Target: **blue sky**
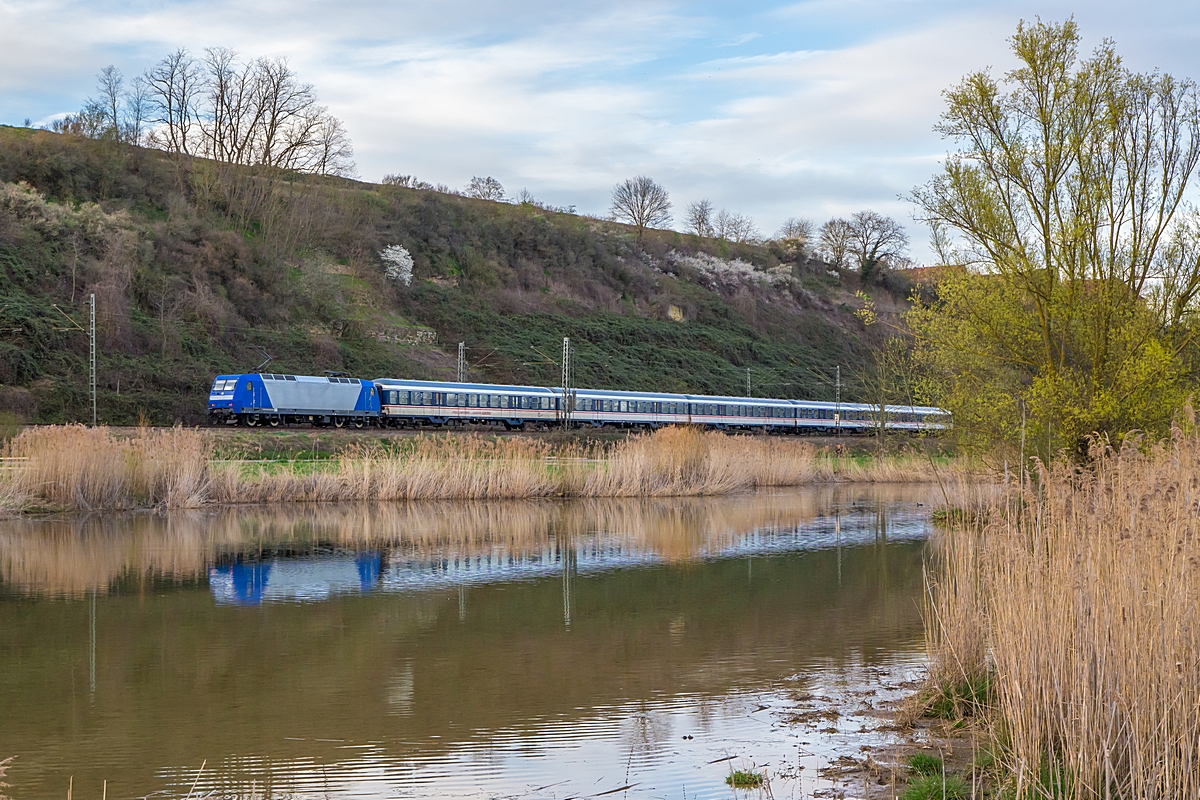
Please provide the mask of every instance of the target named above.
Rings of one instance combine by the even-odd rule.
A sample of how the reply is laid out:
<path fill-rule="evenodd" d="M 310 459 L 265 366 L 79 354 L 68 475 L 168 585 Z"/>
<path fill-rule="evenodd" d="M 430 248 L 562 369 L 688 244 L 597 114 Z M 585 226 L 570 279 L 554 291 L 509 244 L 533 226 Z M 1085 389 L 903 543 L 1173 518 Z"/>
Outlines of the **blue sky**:
<path fill-rule="evenodd" d="M 134 76 L 171 49 L 229 46 L 248 56 L 285 56 L 348 127 L 362 178 L 375 181 L 387 172 L 410 173 L 428 181 L 462 188 L 473 175 L 494 175 L 512 194 L 524 188 L 547 202 L 604 214 L 613 183 L 636 174 L 649 174 L 670 189 L 679 219 L 686 203 L 706 196 L 718 207 L 751 215 L 768 234 L 790 215 L 823 219 L 870 207 L 908 223 L 918 261 L 927 257 L 926 237 L 900 195 L 930 178 L 950 145 L 931 130 L 942 108 L 941 92 L 972 69 L 1010 67 L 1006 41 L 1020 19 L 1062 20 L 1073 13 L 1090 46 L 1110 36 L 1131 67 L 1199 78 L 1200 12 L 1185 2 L 1099 3 L 921 0 L 816 0 L 794 3 L 575 2 L 422 2 L 190 0 L 186 2 L 0 0 L 0 123 L 42 122 L 74 109 L 94 90 L 96 71 L 109 63 Z"/>

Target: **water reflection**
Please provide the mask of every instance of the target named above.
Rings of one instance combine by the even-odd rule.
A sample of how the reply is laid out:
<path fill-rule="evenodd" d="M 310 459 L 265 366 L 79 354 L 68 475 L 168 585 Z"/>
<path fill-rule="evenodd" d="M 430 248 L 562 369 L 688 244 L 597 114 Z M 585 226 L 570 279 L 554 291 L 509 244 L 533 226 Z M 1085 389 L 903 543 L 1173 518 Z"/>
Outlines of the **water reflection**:
<path fill-rule="evenodd" d="M 239 508 L 211 514 L 96 516 L 64 520 L 6 522 L 0 525 L 0 585 L 5 591 L 37 596 L 78 597 L 150 580 L 194 581 L 208 579 L 218 600 L 253 605 L 266 600 L 317 600 L 344 593 L 415 590 L 537 578 L 562 571 L 586 573 L 620 567 L 854 545 L 888 536 L 895 540 L 923 537 L 927 517 L 910 509 L 885 523 L 883 506 L 913 491 L 887 487 L 875 490 L 787 492 L 723 498 L 450 504 L 326 505 Z"/>
<path fill-rule="evenodd" d="M 746 709 L 799 674 L 801 684 L 842 665 L 885 665 L 917 652 L 920 634 L 921 541 L 927 525 L 921 496 L 859 489 L 712 499 L 245 509 L 215 514 L 4 523 L 0 528 L 0 708 L 0 755 L 21 754 L 9 794 L 18 800 L 62 793 L 73 774 L 76 797 L 96 795 L 105 778 L 113 797 L 184 796 L 207 759 L 196 793 L 246 797 L 252 790 L 342 797 L 516 795 L 546 784 L 566 782 L 534 796 L 590 794 L 617 787 L 627 771 L 651 794 L 725 796 L 724 766 L 706 767 L 714 751 L 755 740 L 759 753 L 783 746 L 786 736 L 759 732 L 766 715 Z M 683 732 L 697 738 L 682 750 Z"/>

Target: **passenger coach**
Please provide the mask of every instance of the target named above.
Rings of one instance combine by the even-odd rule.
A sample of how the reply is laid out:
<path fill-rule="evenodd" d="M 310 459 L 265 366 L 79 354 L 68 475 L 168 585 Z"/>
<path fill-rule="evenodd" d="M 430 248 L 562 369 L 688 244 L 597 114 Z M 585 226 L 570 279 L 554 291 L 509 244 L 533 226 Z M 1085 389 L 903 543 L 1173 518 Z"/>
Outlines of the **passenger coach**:
<path fill-rule="evenodd" d="M 547 388 L 525 386 L 379 379 L 374 382 L 381 396 L 380 424 L 393 427 L 442 426 L 452 423 L 489 423 L 514 428 L 526 425 L 547 425 L 561 420 L 561 393 Z"/>

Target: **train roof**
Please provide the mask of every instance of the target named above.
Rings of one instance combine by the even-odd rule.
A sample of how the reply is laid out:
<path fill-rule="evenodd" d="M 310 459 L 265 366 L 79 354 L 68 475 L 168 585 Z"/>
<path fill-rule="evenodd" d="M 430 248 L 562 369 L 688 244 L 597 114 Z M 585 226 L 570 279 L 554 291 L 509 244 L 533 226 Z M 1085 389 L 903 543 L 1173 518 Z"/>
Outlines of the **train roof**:
<path fill-rule="evenodd" d="M 316 382 L 325 383 L 329 382 L 331 377 L 344 378 L 360 384 L 364 383 L 363 379 L 346 376 L 318 376 L 298 375 L 287 373 L 232 373 L 215 375 L 214 380 L 220 380 L 239 379 L 245 377 L 253 377 L 266 378 L 270 375 L 273 380 L 282 379 L 299 382 Z"/>
<path fill-rule="evenodd" d="M 639 392 L 603 389 L 578 388 L 573 390 L 577 396 L 595 396 L 628 399 L 649 399 L 675 401 L 776 405 L 785 405 L 836 411 L 870 411 L 876 408 L 874 404 L 770 398 L 653 392 Z M 355 383 L 372 383 L 391 388 L 415 388 L 445 391 L 486 392 L 514 392 L 544 396 L 557 396 L 562 389 L 535 386 L 381 378 L 370 381 L 354 378 Z M 268 375 L 281 377 L 298 382 L 328 382 L 330 376 L 313 376 L 273 373 L 230 373 L 215 375 L 214 380 L 236 379 L 252 375 L 262 378 Z M 884 407 L 888 412 L 951 416 L 949 411 L 937 407 L 890 404 Z"/>
<path fill-rule="evenodd" d="M 467 383 L 380 378 L 373 380 L 376 384 L 390 388 L 411 387 L 444 391 L 485 392 L 521 392 L 539 394 L 557 395 L 555 391 L 549 388 L 518 385 L 471 383 Z"/>
<path fill-rule="evenodd" d="M 573 389 L 577 396 L 593 395 L 626 399 L 650 399 L 680 401 L 689 399 L 688 395 L 675 393 L 661 392 L 643 392 L 616 390 L 582 388 Z"/>

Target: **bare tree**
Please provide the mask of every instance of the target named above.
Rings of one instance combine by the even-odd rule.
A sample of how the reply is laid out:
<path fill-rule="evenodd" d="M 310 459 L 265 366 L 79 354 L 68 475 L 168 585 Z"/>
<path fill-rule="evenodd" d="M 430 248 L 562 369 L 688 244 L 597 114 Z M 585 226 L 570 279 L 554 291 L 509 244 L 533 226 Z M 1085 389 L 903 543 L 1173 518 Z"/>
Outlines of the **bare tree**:
<path fill-rule="evenodd" d="M 907 250 L 908 242 L 907 234 L 901 225 L 895 220 L 870 210 L 866 210 L 854 213 L 849 222 L 849 233 L 847 251 L 858 264 L 862 284 L 869 283 L 882 267 L 904 258 Z"/>
<path fill-rule="evenodd" d="M 685 221 L 687 228 L 698 236 L 705 237 L 713 236 L 712 216 L 713 212 L 713 204 L 708 199 L 701 199 L 688 205 L 685 214 Z"/>
<path fill-rule="evenodd" d="M 146 132 L 146 124 L 150 110 L 150 96 L 149 87 L 143 76 L 136 76 L 130 83 L 130 89 L 125 96 L 125 117 L 122 127 L 123 135 L 126 142 L 139 145 L 143 143 L 144 136 Z"/>
<path fill-rule="evenodd" d="M 255 64 L 255 77 L 257 129 L 255 163 L 290 169 L 304 169 L 311 152 L 325 109 L 318 108 L 311 84 L 300 83 L 285 59 L 259 59 Z"/>
<path fill-rule="evenodd" d="M 317 129 L 314 150 L 315 156 L 312 171 L 318 174 L 353 177 L 355 173 L 353 161 L 353 146 L 341 120 L 325 113 Z"/>
<path fill-rule="evenodd" d="M 782 249 L 793 257 L 804 258 L 808 256 L 815 237 L 816 229 L 814 224 L 810 219 L 792 217 L 784 222 L 776 236 L 777 241 Z"/>
<path fill-rule="evenodd" d="M 89 100 L 77 114 L 65 116 L 61 119 L 51 122 L 49 129 L 55 133 L 96 139 L 101 137 L 106 129 L 107 116 L 104 108 L 95 102 Z"/>
<path fill-rule="evenodd" d="M 202 87 L 201 70 L 199 65 L 186 49 L 180 48 L 163 59 L 145 74 L 151 105 L 157 115 L 150 120 L 161 126 L 151 133 L 151 143 L 173 152 L 187 154 L 191 152 L 192 127 L 196 118 L 196 101 Z"/>
<path fill-rule="evenodd" d="M 645 228 L 666 225 L 671 219 L 671 204 L 667 190 L 647 176 L 638 176 L 627 180 L 613 188 L 611 212 L 616 219 L 623 220 L 637 227 L 636 241 L 640 245 Z"/>
<path fill-rule="evenodd" d="M 809 245 L 814 238 L 816 230 L 815 224 L 810 219 L 793 217 L 786 220 L 782 225 L 777 235 L 779 240 L 800 242 L 803 247 Z"/>
<path fill-rule="evenodd" d="M 473 198 L 501 202 L 505 200 L 505 191 L 501 183 L 491 176 L 484 177 L 474 176 L 470 181 L 466 190 L 466 195 Z"/>
<path fill-rule="evenodd" d="M 756 242 L 761 238 L 756 225 L 751 217 L 722 209 L 715 217 L 713 221 L 714 234 L 719 238 L 729 241 L 740 243 Z"/>
<path fill-rule="evenodd" d="M 121 71 L 110 65 L 98 74 L 99 98 L 89 99 L 82 110 L 52 124 L 52 131 L 154 146 L 177 154 L 200 155 L 223 164 L 266 166 L 312 173 L 353 176 L 352 145 L 343 123 L 318 104 L 312 85 L 300 81 L 285 59 L 240 61 L 236 52 L 227 48 L 208 48 L 202 61 L 197 61 L 184 48 L 173 52 L 131 83 L 127 92 Z"/>
<path fill-rule="evenodd" d="M 850 240 L 850 222 L 841 218 L 834 218 L 820 226 L 817 251 L 821 258 L 830 265 L 838 269 L 846 267 Z"/>
<path fill-rule="evenodd" d="M 122 126 L 124 91 L 123 74 L 115 66 L 109 65 L 101 70 L 97 76 L 99 97 L 90 103 L 103 110 L 104 116 L 104 131 L 102 136 L 120 142 L 122 138 Z"/>
<path fill-rule="evenodd" d="M 252 162 L 255 131 L 261 109 L 255 101 L 256 87 L 256 76 L 253 64 L 239 65 L 236 52 L 227 48 L 208 48 L 204 61 L 205 76 L 204 87 L 207 112 L 200 122 L 205 154 L 218 161 L 243 164 Z"/>
<path fill-rule="evenodd" d="M 384 176 L 381 182 L 385 185 L 390 185 L 422 190 L 434 190 L 433 185 L 427 182 L 419 180 L 416 176 L 405 174 L 404 175 L 392 173 Z"/>

